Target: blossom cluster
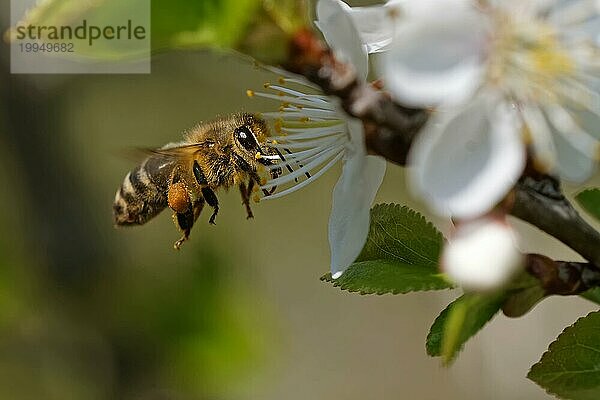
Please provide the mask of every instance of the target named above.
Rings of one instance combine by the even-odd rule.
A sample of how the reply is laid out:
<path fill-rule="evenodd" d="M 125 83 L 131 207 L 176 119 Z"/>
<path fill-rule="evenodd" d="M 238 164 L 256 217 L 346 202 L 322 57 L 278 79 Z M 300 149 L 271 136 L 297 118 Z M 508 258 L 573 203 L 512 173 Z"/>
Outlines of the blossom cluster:
<path fill-rule="evenodd" d="M 430 120 L 420 133 L 410 151 L 407 171 L 412 192 L 424 200 L 435 213 L 452 218 L 457 225 L 442 257 L 442 267 L 450 277 L 466 288 L 490 289 L 506 282 L 522 265 L 513 230 L 497 207 L 515 185 L 529 160 L 538 171 L 557 175 L 566 180 L 582 182 L 595 172 L 600 154 L 600 50 L 600 2 L 592 0 L 391 0 L 381 6 L 351 7 L 342 0 L 318 0 L 315 23 L 338 59 L 353 66 L 359 79 L 366 82 L 370 75 L 382 79 L 385 90 L 401 105 L 433 110 Z M 269 115 L 278 121 L 282 135 L 274 139 L 274 145 L 289 152 L 286 163 L 298 167 L 274 182 L 267 182 L 266 189 L 282 183 L 293 184 L 281 195 L 307 184 L 341 158 L 344 164 L 342 174 L 334 190 L 329 230 L 332 277 L 339 277 L 358 255 L 368 235 L 369 209 L 385 173 L 385 161 L 379 157 L 367 155 L 362 124 L 344 113 L 334 99 L 318 93 L 309 84 L 296 80 L 296 84 L 310 89 L 310 93 L 280 85 L 268 88 L 278 93 L 258 93 L 285 102 L 280 112 Z M 376 65 L 375 72 L 368 70 L 370 64 Z M 370 63 L 369 56 L 379 52 Z"/>

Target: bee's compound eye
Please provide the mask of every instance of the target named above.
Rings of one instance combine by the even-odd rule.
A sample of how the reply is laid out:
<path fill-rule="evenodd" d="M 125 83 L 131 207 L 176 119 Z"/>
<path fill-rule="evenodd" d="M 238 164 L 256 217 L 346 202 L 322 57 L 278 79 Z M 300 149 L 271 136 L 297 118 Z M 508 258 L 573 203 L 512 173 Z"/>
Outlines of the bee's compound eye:
<path fill-rule="evenodd" d="M 247 150 L 253 150 L 257 148 L 258 144 L 254 135 L 250 129 L 246 126 L 242 126 L 235 130 L 235 137 L 240 144 Z"/>

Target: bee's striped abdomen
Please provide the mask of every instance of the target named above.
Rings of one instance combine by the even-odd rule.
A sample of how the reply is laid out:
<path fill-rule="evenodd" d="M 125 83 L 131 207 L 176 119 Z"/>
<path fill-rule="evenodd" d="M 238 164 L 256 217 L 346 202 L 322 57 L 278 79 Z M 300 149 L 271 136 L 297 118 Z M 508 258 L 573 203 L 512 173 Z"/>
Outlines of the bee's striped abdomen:
<path fill-rule="evenodd" d="M 113 208 L 114 221 L 118 225 L 139 225 L 143 224 L 161 212 L 167 205 L 168 178 L 174 164 L 173 160 L 168 160 L 162 157 L 150 157 L 145 162 L 128 173 L 119 189 L 116 193 Z"/>

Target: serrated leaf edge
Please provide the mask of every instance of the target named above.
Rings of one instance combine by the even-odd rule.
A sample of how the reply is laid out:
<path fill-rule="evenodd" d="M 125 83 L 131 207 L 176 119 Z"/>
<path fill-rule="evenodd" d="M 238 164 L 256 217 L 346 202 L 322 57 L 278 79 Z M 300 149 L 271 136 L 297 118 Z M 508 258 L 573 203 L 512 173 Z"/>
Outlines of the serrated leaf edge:
<path fill-rule="evenodd" d="M 537 366 L 543 363 L 543 360 L 545 356 L 553 351 L 559 340 L 562 335 L 568 334 L 571 330 L 575 328 L 575 325 L 581 321 L 587 318 L 593 314 L 600 314 L 600 311 L 592 311 L 586 315 L 579 318 L 571 325 L 566 327 L 554 340 L 548 347 L 548 348 L 541 356 L 539 361 L 532 365 L 529 370 L 526 377 L 537 385 L 541 388 L 547 393 L 553 396 L 559 397 L 559 395 L 550 389 L 543 386 L 531 377 L 532 370 Z"/>
<path fill-rule="evenodd" d="M 388 294 L 395 295 L 416 292 L 453 289 L 454 287 L 452 283 L 446 279 L 444 274 L 440 273 L 436 275 L 444 279 L 448 287 L 440 288 L 434 284 L 425 285 L 423 289 L 407 288 L 404 290 L 387 290 L 383 291 L 348 288 L 347 286 L 332 278 L 331 273 L 327 273 L 320 277 L 320 281 L 332 283 L 334 287 L 338 287 L 342 290 L 351 293 L 358 293 L 361 295 L 377 295 L 379 296 Z M 383 208 L 391 208 L 395 212 L 406 212 L 409 217 L 413 217 L 441 238 L 444 243 L 447 241 L 442 232 L 422 214 L 408 206 L 395 203 L 377 203 L 370 209 L 370 218 L 372 219 L 375 212 Z M 354 262 L 349 268 L 358 263 Z M 376 260 L 363 260 L 366 261 L 378 261 Z M 416 266 L 418 264 L 411 264 Z M 359 256 L 357 260 L 361 258 Z"/>
<path fill-rule="evenodd" d="M 435 284 L 424 284 L 424 287 L 418 288 L 409 287 L 404 290 L 387 290 L 383 291 L 349 288 L 346 284 L 340 283 L 340 281 L 332 278 L 331 273 L 327 273 L 319 278 L 321 281 L 331 283 L 333 287 L 337 287 L 341 290 L 351 293 L 358 293 L 361 295 L 375 295 L 379 296 L 386 295 L 392 295 L 412 293 L 416 292 L 435 291 L 455 289 L 454 288 L 451 283 L 446 280 L 444 280 L 447 286 L 442 288 Z M 443 274 L 436 274 L 436 276 L 443 277 Z"/>
<path fill-rule="evenodd" d="M 499 313 L 501 309 L 500 309 L 489 319 L 472 335 L 467 338 L 459 347 L 453 354 L 452 358 L 443 363 L 446 367 L 451 365 L 455 360 L 460 352 L 462 352 L 465 346 L 469 340 L 473 338 L 483 330 L 492 320 L 496 318 Z M 464 293 L 458 297 L 447 305 L 444 309 L 435 319 L 431 326 L 430 330 L 426 338 L 426 352 L 429 356 L 434 357 L 442 357 L 442 354 L 436 355 L 430 354 L 427 348 L 427 343 L 431 335 L 431 329 L 437 320 L 441 317 L 442 313 L 448 309 L 452 304 L 462 298 L 465 294 Z"/>

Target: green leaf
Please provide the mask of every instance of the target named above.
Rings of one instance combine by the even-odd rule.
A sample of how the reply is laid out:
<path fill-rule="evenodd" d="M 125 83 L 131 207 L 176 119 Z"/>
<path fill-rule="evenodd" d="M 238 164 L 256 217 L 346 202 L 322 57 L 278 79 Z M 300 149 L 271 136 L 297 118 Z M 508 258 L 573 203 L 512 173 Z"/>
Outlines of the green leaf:
<path fill-rule="evenodd" d="M 178 0 L 152 0 L 152 42 L 155 49 L 185 46 L 206 46 L 231 47 L 238 43 L 244 36 L 254 18 L 261 9 L 261 0 L 204 0 L 200 1 Z"/>
<path fill-rule="evenodd" d="M 600 304 L 600 288 L 596 287 L 585 292 L 580 295 L 582 297 L 597 304 Z"/>
<path fill-rule="evenodd" d="M 595 400 L 600 399 L 600 312 L 593 312 L 584 317 L 580 318 L 575 324 L 565 329 L 549 347 L 548 351 L 544 354 L 539 362 L 532 366 L 527 377 L 542 387 L 549 393 L 565 399 L 576 400 Z"/>
<path fill-rule="evenodd" d="M 344 273 L 340 278 L 333 280 L 329 273 L 320 279 L 330 282 L 344 290 L 366 294 L 396 294 L 414 291 L 439 290 L 453 287 L 438 270 L 437 266 L 444 237 L 436 228 L 418 213 L 404 206 L 389 204 L 381 204 L 374 207 L 371 211 L 370 228 L 366 244 L 356 261 Z"/>
<path fill-rule="evenodd" d="M 580 205 L 592 216 L 598 220 L 600 220 L 600 188 L 594 188 L 592 189 L 587 189 L 577 194 L 575 198 Z"/>
<path fill-rule="evenodd" d="M 232 47 L 244 39 L 249 28 L 261 10 L 262 0 L 204 0 L 200 1 L 178 0 L 152 0 L 150 12 L 151 18 L 151 41 L 153 50 L 180 47 Z M 130 19 L 135 23 L 135 19 L 147 11 L 148 0 L 102 0 L 90 1 L 70 0 L 47 0 L 30 9 L 21 21 L 23 25 L 52 26 L 77 26 L 85 19 L 91 24 L 98 26 L 118 26 Z M 85 49 L 86 55 L 98 58 L 139 55 L 139 51 L 127 53 L 116 52 L 108 46 L 118 41 L 103 41 L 105 45 L 87 46 L 83 43 L 75 43 L 79 54 Z"/>
<path fill-rule="evenodd" d="M 507 297 L 502 306 L 502 310 L 505 316 L 512 318 L 521 317 L 531 310 L 532 308 L 546 297 L 546 291 L 541 285 L 540 281 L 524 270 L 512 279 L 510 284 L 506 289 L 507 293 Z"/>
<path fill-rule="evenodd" d="M 366 244 L 356 261 L 385 260 L 396 260 L 408 264 L 437 267 L 444 239 L 441 233 L 419 213 L 407 207 L 394 204 L 379 204 L 374 206 L 371 212 L 370 228 Z"/>
<path fill-rule="evenodd" d="M 309 26 L 311 22 L 309 19 L 308 2 L 301 0 L 263 0 L 263 7 L 265 11 L 279 28 L 285 32 L 293 34 L 304 27 Z"/>
<path fill-rule="evenodd" d="M 360 294 L 401 294 L 415 291 L 438 290 L 452 287 L 436 269 L 429 266 L 405 264 L 397 261 L 378 260 L 376 261 L 366 261 L 355 263 L 338 279 L 333 280 L 330 273 L 320 278 L 324 281 L 331 282 L 335 286 L 351 292 L 360 292 Z"/>
<path fill-rule="evenodd" d="M 450 304 L 440 314 L 433 323 L 427 338 L 426 345 L 427 353 L 431 356 L 441 356 L 445 364 L 451 363 L 468 339 L 477 333 L 487 322 L 493 318 L 500 309 L 507 296 L 505 292 L 489 294 L 465 294 Z"/>
<path fill-rule="evenodd" d="M 534 286 L 511 292 L 502 306 L 503 313 L 508 317 L 513 318 L 521 317 L 531 310 L 532 308 L 546 297 L 546 292 L 539 284 Z"/>

